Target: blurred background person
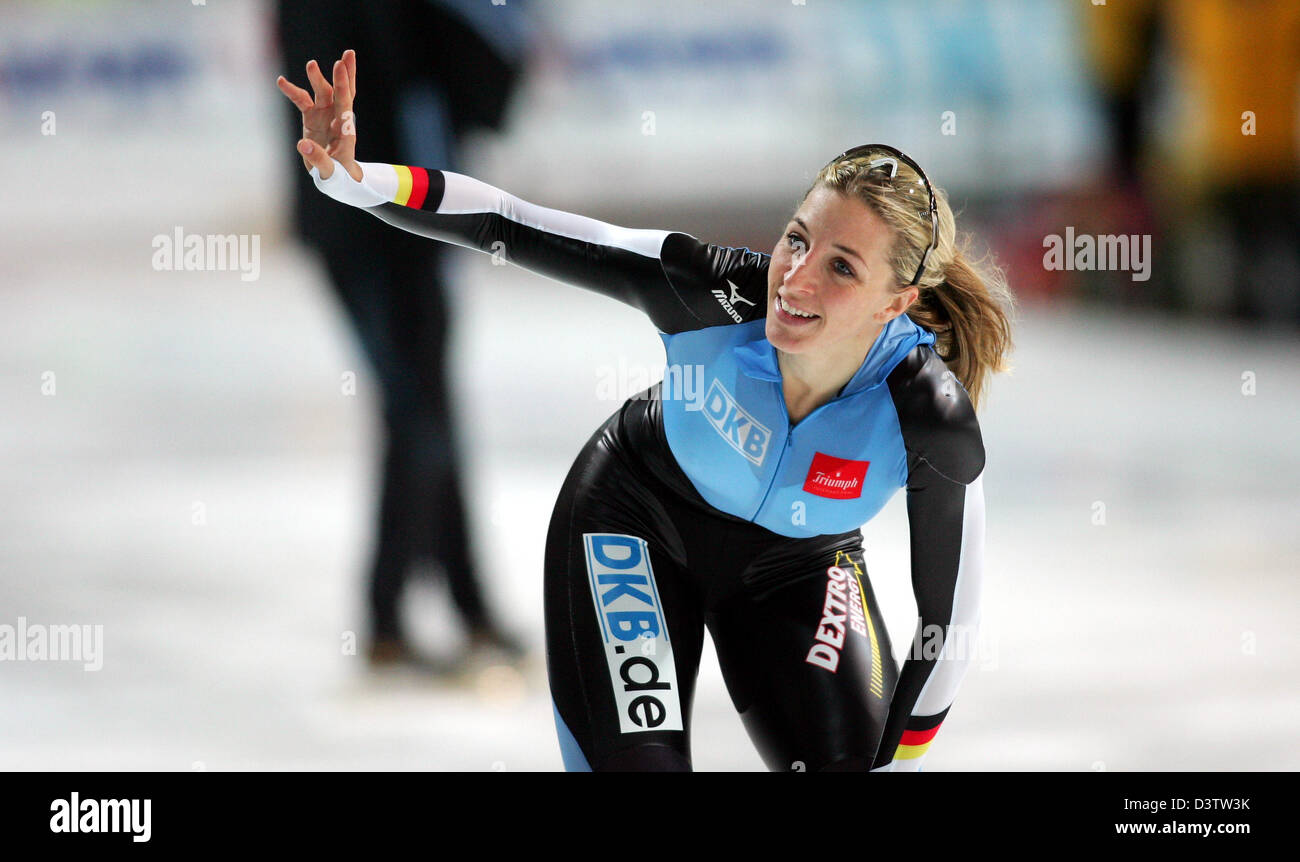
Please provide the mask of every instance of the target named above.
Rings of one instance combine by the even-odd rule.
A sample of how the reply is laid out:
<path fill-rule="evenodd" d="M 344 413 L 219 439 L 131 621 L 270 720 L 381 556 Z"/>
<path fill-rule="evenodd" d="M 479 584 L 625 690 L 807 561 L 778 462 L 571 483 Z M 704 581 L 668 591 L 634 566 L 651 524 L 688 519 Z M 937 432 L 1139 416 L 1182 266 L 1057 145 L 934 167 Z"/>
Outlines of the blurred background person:
<path fill-rule="evenodd" d="M 1109 133 L 1112 162 L 1099 183 L 1107 191 L 1102 209 L 1114 232 L 1157 232 L 1156 245 L 1166 247 L 1170 265 L 1157 267 L 1143 293 L 1163 307 L 1200 314 L 1226 314 L 1238 319 L 1294 327 L 1300 320 L 1300 130 L 1296 101 L 1300 76 L 1300 5 L 1290 0 L 1137 0 L 1100 7 L 1081 1 L 1078 10 Z"/>
<path fill-rule="evenodd" d="M 1185 212 L 1178 238 L 1179 276 L 1185 280 L 1188 305 L 1214 313 L 1224 310 L 1240 319 L 1293 327 L 1300 322 L 1300 134 L 1297 111 L 1297 86 L 1300 82 L 1300 5 L 1291 0 L 1167 0 L 1162 6 L 1173 64 L 1181 89 L 1180 111 L 1173 118 L 1180 128 L 1164 139 L 1158 169 L 1164 206 L 1172 213 Z M 1219 265 L 1196 246 L 1203 245 L 1220 255 Z"/>
<path fill-rule="evenodd" d="M 440 244 L 391 230 L 351 208 L 322 202 L 303 171 L 295 170 L 294 222 L 301 238 L 322 256 L 331 286 L 343 306 L 383 391 L 382 481 L 368 591 L 371 631 L 367 654 L 372 664 L 382 665 L 416 658 L 402 623 L 401 600 L 404 585 L 420 563 L 437 562 L 466 629 L 471 653 L 495 650 L 515 659 L 522 654 L 521 643 L 504 631 L 485 601 L 482 569 L 472 549 L 467 519 L 451 382 L 448 378 L 449 305 L 445 281 L 445 250 Z M 467 0 L 399 0 L 361 4 L 348 0 L 278 0 L 276 25 L 286 73 L 308 88 L 303 70 L 310 59 L 328 66 L 349 47 L 366 60 L 365 108 L 358 120 L 374 153 L 400 153 L 409 163 L 456 167 L 458 142 L 469 130 L 500 128 L 508 101 L 523 70 L 517 8 L 499 9 Z M 303 120 L 290 104 L 285 114 L 298 135 Z"/>

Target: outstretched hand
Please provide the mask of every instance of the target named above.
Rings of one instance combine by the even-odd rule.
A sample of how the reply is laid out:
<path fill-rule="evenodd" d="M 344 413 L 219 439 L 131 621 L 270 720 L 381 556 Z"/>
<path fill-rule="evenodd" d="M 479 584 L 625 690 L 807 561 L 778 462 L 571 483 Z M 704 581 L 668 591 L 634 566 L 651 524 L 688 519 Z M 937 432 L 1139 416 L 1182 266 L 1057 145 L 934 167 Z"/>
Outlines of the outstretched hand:
<path fill-rule="evenodd" d="M 278 87 L 302 113 L 303 133 L 296 146 L 306 169 L 317 168 L 321 179 L 328 179 L 334 171 L 333 161 L 337 160 L 354 180 L 361 181 L 364 174 L 355 159 L 356 139 L 355 117 L 352 109 L 355 96 L 356 66 L 356 52 L 350 49 L 332 66 L 333 85 L 326 80 L 315 60 L 307 62 L 306 71 L 314 93 L 309 93 L 280 75 L 276 82 Z"/>

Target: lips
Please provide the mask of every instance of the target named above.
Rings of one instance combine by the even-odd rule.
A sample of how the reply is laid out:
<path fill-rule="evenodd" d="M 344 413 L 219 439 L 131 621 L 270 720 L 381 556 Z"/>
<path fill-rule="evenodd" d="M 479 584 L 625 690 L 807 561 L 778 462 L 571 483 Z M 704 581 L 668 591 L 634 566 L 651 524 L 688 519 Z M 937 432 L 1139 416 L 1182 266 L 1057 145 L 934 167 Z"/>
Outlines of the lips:
<path fill-rule="evenodd" d="M 820 319 L 818 315 L 804 316 L 807 312 L 789 304 L 778 292 L 774 300 L 774 307 L 777 317 L 784 322 L 794 325 L 807 324 Z"/>

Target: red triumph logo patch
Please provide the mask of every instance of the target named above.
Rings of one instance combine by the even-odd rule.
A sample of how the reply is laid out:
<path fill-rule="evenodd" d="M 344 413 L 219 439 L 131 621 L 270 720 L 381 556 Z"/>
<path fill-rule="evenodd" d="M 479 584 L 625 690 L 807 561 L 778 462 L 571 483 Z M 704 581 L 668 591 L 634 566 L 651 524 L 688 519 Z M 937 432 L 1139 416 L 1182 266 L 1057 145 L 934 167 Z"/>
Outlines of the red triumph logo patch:
<path fill-rule="evenodd" d="M 837 458 L 820 452 L 815 452 L 811 466 L 802 489 L 809 493 L 832 499 L 853 499 L 861 496 L 867 470 L 870 462 Z"/>

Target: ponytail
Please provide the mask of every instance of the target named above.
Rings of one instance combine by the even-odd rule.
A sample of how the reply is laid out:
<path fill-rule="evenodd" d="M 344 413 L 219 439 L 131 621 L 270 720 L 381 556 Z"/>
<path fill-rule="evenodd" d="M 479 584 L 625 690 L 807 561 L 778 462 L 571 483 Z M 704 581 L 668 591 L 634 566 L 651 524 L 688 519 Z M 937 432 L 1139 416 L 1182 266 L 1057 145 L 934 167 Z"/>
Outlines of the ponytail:
<path fill-rule="evenodd" d="M 1006 357 L 1012 346 L 1010 312 L 1014 307 L 1014 300 L 1002 271 L 987 257 L 973 263 L 967 256 L 967 248 L 958 248 L 944 271 L 944 280 L 935 286 L 923 288 L 918 298 L 906 312 L 914 322 L 936 335 L 935 350 L 965 388 L 974 407 L 979 410 L 990 374 L 1010 370 Z"/>

